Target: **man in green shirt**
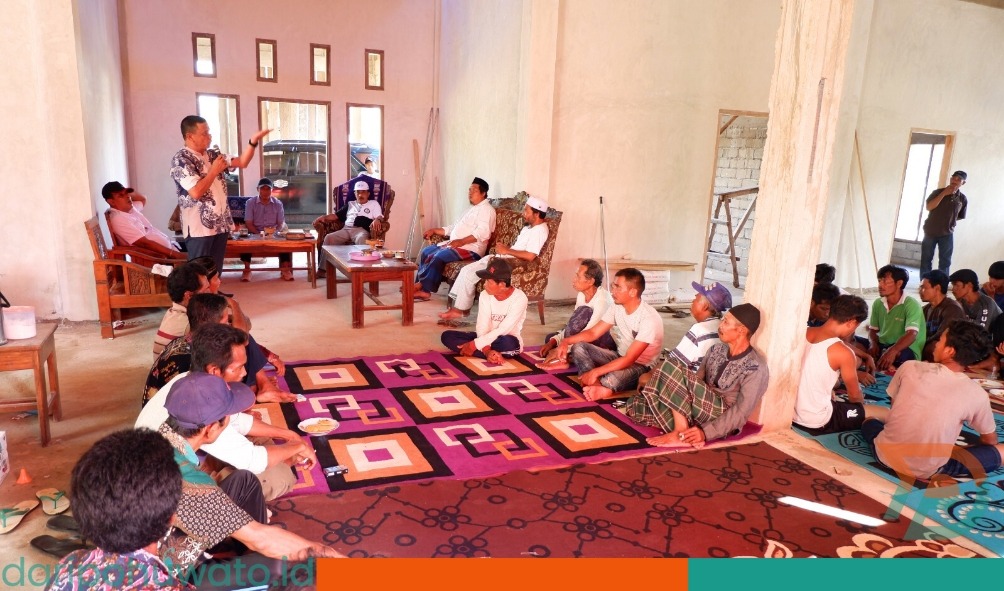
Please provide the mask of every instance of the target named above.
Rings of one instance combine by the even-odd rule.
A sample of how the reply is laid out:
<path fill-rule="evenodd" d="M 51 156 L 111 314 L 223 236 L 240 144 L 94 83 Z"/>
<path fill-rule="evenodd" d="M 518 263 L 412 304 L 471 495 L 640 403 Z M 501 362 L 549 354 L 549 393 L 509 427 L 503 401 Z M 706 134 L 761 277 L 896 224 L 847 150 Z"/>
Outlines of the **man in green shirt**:
<path fill-rule="evenodd" d="M 926 340 L 926 324 L 922 308 L 916 300 L 904 294 L 904 289 L 909 279 L 909 274 L 905 269 L 892 265 L 887 265 L 878 270 L 878 280 L 879 298 L 873 302 L 869 328 L 870 352 L 877 360 L 877 369 L 884 371 L 897 366 L 908 360 L 919 360 Z"/>

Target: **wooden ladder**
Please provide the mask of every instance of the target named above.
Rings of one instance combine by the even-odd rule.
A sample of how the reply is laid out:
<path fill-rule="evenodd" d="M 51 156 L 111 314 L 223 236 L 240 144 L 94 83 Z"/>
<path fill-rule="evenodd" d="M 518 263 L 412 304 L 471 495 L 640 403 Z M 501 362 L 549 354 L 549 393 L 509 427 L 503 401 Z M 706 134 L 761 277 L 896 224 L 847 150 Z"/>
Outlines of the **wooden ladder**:
<path fill-rule="evenodd" d="M 722 192 L 715 192 L 716 202 L 714 214 L 710 221 L 710 229 L 708 241 L 707 254 L 714 256 L 725 256 L 730 258 L 733 276 L 733 284 L 736 289 L 740 287 L 737 262 L 740 258 L 736 256 L 735 242 L 749 219 L 755 207 L 758 195 L 759 187 L 755 186 Z M 753 198 L 742 216 L 738 224 L 734 229 L 731 208 L 731 199 L 742 197 L 753 193 Z M 725 225 L 729 244 L 727 252 L 721 252 L 711 249 L 718 225 Z M 719 218 L 723 205 L 725 210 L 725 219 Z"/>

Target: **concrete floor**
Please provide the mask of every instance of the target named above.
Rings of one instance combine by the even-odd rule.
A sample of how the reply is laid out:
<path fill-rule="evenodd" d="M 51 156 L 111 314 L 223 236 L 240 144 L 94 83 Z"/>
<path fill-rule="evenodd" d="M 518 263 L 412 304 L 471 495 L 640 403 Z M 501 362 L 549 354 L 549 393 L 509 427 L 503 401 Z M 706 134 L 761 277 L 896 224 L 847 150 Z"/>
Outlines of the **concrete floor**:
<path fill-rule="evenodd" d="M 115 340 L 102 340 L 96 323 L 63 323 L 55 333 L 64 419 L 51 425 L 53 439 L 45 449 L 39 446 L 37 417 L 0 414 L 0 431 L 6 431 L 12 471 L 0 486 L 0 506 L 8 506 L 34 497 L 35 491 L 48 486 L 68 490 L 70 472 L 78 457 L 96 440 L 113 431 L 130 427 L 139 411 L 141 389 L 152 361 L 152 340 L 164 310 L 150 310 L 129 318 Z M 347 285 L 339 285 L 340 297 L 327 301 L 323 279 L 314 290 L 299 271 L 294 282 L 280 282 L 278 272 L 256 271 L 250 283 L 239 283 L 237 273 L 224 274 L 224 290 L 233 292 L 253 322 L 253 331 L 258 340 L 287 360 L 439 350 L 441 328 L 435 324 L 437 314 L 446 308 L 446 295 L 438 294 L 428 303 L 415 303 L 415 326 L 401 327 L 399 311 L 366 312 L 364 329 L 352 329 Z M 763 434 L 764 441 L 887 505 L 895 486 L 790 431 Z M 64 535 L 45 530 L 46 516 L 37 508 L 14 531 L 0 537 L 0 567 L 23 560 L 27 564 L 51 565 L 55 560 L 29 546 L 29 540 L 41 534 Z M 545 334 L 561 328 L 571 312 L 571 306 L 548 306 L 545 325 L 541 326 L 534 313 L 528 316 L 523 333 L 526 344 L 541 343 Z M 0 373 L 0 397 L 33 396 L 31 372 Z M 664 314 L 666 347 L 674 347 L 693 321 Z M 380 296 L 387 302 L 399 302 L 398 285 L 383 283 Z M 34 482 L 27 485 L 14 484 L 21 468 L 26 468 Z M 960 537 L 956 542 L 981 553 L 993 555 Z M 737 305 L 743 294 L 734 290 Z"/>

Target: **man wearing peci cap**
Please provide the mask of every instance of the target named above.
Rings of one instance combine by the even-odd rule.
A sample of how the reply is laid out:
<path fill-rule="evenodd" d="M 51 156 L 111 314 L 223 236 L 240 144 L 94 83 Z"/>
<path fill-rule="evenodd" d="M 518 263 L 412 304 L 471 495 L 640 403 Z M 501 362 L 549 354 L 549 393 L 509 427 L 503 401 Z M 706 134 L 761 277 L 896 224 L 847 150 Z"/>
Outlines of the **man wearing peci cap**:
<path fill-rule="evenodd" d="M 370 199 L 370 189 L 366 181 L 360 180 L 353 185 L 355 200 L 348 203 L 332 215 L 343 223 L 343 227 L 337 231 L 326 235 L 323 241 L 323 245 L 364 245 L 371 235 L 380 231 L 383 218 L 383 213 L 380 203 Z"/>
<path fill-rule="evenodd" d="M 125 188 L 118 180 L 104 184 L 101 193 L 110 208 L 108 219 L 109 230 L 118 243 L 147 249 L 166 258 L 185 259 L 186 255 L 180 252 L 179 246 L 164 233 L 153 226 L 142 213 L 147 201 L 146 197 L 136 192 L 131 188 Z"/>
<path fill-rule="evenodd" d="M 753 304 L 745 303 L 734 307 L 724 315 L 718 330 L 721 342 L 710 349 L 696 373 L 674 358 L 664 363 L 640 392 L 630 398 L 625 408 L 626 414 L 638 423 L 662 429 L 665 434 L 648 438 L 648 444 L 665 447 L 680 446 L 703 447 L 706 442 L 736 434 L 740 431 L 768 386 L 769 375 L 766 360 L 751 346 L 750 339 L 760 325 L 760 312 Z"/>
<path fill-rule="evenodd" d="M 191 373 L 175 382 L 165 401 L 168 419 L 158 430 L 172 446 L 176 461 L 182 472 L 182 494 L 175 516 L 175 526 L 187 536 L 182 544 L 166 544 L 161 548 L 162 558 L 177 568 L 193 566 L 202 559 L 203 553 L 231 537 L 245 545 L 250 551 L 275 560 L 269 567 L 273 572 L 283 567 L 280 559 L 303 560 L 310 556 L 341 556 L 331 548 L 310 542 L 298 535 L 278 527 L 268 526 L 267 509 L 259 480 L 247 470 L 237 470 L 218 484 L 199 467 L 198 451 L 205 445 L 216 442 L 227 427 L 232 416 L 254 405 L 255 395 L 247 388 L 235 383 L 229 386 L 222 377 L 203 373 Z M 179 546 L 185 549 L 175 554 L 167 554 Z"/>
<path fill-rule="evenodd" d="M 418 260 L 419 267 L 416 275 L 415 298 L 425 302 L 440 288 L 444 266 L 448 263 L 461 260 L 479 260 L 487 250 L 487 242 L 496 227 L 496 211 L 488 200 L 489 183 L 476 176 L 468 190 L 468 200 L 471 205 L 456 223 L 446 227 L 426 230 L 423 234 L 424 240 L 430 240 L 436 236 L 445 236 L 448 240 L 425 246 L 420 252 Z"/>
<path fill-rule="evenodd" d="M 540 253 L 549 235 L 549 229 L 545 219 L 548 208 L 547 203 L 539 197 L 529 196 L 523 210 L 524 226 L 511 247 L 500 242 L 495 245 L 495 257 L 483 259 L 462 268 L 450 291 L 450 296 L 453 300 L 453 307 L 438 316 L 443 320 L 448 321 L 467 315 L 472 307 L 478 281 L 477 272 L 487 267 L 489 261 L 499 257 L 506 258 L 512 267 L 534 261 Z M 420 298 L 428 295 L 416 293 L 416 297 Z"/>
<path fill-rule="evenodd" d="M 966 219 L 968 200 L 960 190 L 967 180 L 967 172 L 959 170 L 953 173 L 949 183 L 946 187 L 932 191 L 926 201 L 926 210 L 930 213 L 923 226 L 924 236 L 922 242 L 920 270 L 921 277 L 932 269 L 935 247 L 937 247 L 939 259 L 938 269 L 949 275 L 954 245 L 953 235 L 957 220 Z"/>
<path fill-rule="evenodd" d="M 476 356 L 486 358 L 489 362 L 498 364 L 503 362 L 505 357 L 517 356 L 522 350 L 521 330 L 525 319 L 528 300 L 525 293 L 511 285 L 511 268 L 505 258 L 498 257 L 491 260 L 486 268 L 477 272 L 477 277 L 485 280 L 485 287 L 479 298 L 479 309 L 475 332 L 448 330 L 442 334 L 441 341 L 448 348 L 465 356 Z"/>
<path fill-rule="evenodd" d="M 261 178 L 257 185 L 258 197 L 249 199 L 245 206 L 244 220 L 250 234 L 257 234 L 267 228 L 279 230 L 285 225 L 284 207 L 281 201 L 272 196 L 273 182 L 270 178 Z M 280 264 L 280 272 L 282 280 L 293 281 L 292 266 L 292 253 L 280 253 L 278 256 Z M 252 272 L 250 268 L 251 254 L 247 253 L 239 255 L 244 264 L 244 270 L 240 281 L 245 282 L 250 280 Z"/>

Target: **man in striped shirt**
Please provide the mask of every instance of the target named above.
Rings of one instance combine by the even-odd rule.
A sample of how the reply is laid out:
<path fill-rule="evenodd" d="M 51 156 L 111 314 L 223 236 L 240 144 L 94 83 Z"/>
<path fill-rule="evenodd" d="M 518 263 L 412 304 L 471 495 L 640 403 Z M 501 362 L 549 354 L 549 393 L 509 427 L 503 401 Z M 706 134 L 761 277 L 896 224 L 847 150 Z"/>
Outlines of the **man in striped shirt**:
<path fill-rule="evenodd" d="M 172 340 L 186 334 L 189 329 L 189 321 L 187 315 L 187 306 L 191 297 L 197 293 L 208 293 L 210 289 L 210 283 L 201 266 L 191 263 L 186 263 L 175 268 L 168 277 L 168 293 L 172 300 L 173 305 L 165 314 L 155 336 L 153 348 L 154 360 L 158 357 Z"/>
<path fill-rule="evenodd" d="M 688 367 L 695 371 L 699 368 L 701 361 L 709 349 L 720 341 L 718 333 L 718 329 L 723 313 L 732 307 L 732 301 L 731 294 L 727 288 L 719 283 L 715 282 L 705 286 L 692 281 L 692 286 L 698 294 L 691 305 L 691 313 L 696 321 L 679 343 L 668 355 L 681 361 Z"/>

